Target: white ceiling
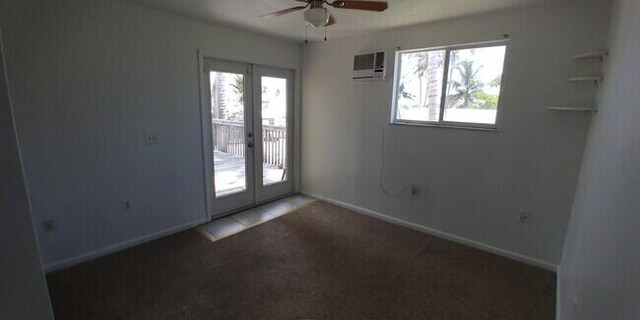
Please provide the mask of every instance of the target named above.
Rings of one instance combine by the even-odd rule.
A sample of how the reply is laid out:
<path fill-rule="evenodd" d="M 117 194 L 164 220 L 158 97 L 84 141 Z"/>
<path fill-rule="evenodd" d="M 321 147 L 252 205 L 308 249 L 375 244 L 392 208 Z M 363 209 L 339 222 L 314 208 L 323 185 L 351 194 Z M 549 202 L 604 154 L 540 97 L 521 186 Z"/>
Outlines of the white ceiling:
<path fill-rule="evenodd" d="M 328 8 L 339 23 L 327 29 L 330 37 L 340 37 L 354 35 L 374 30 L 384 29 L 456 17 L 491 11 L 545 1 L 546 0 L 387 0 L 389 7 L 385 12 L 375 13 L 357 10 L 352 10 Z M 291 39 L 304 39 L 305 29 L 301 11 L 282 16 L 269 19 L 258 18 L 262 14 L 291 7 L 302 4 L 293 0 L 124 0 L 145 6 L 223 25 L 232 26 L 274 35 Z M 309 40 L 316 40 L 323 38 L 323 30 L 309 28 Z"/>

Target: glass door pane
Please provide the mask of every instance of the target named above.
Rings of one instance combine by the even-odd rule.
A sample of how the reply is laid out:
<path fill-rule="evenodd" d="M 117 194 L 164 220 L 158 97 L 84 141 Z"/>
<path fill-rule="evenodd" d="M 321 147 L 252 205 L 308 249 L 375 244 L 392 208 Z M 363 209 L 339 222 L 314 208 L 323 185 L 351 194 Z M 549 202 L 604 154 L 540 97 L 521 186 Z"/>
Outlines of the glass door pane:
<path fill-rule="evenodd" d="M 293 109 L 293 81 L 294 73 L 290 70 L 260 66 L 254 66 L 253 82 L 255 86 L 254 98 L 255 104 L 254 120 L 257 145 L 255 150 L 256 184 L 256 201 L 260 203 L 292 193 L 294 188 L 292 167 L 293 147 L 292 139 Z"/>
<path fill-rule="evenodd" d="M 210 101 L 210 126 L 211 148 L 206 157 L 210 161 L 208 165 L 212 165 L 207 171 L 213 173 L 213 177 L 209 177 L 207 183 L 212 186 L 212 217 L 222 216 L 232 211 L 253 205 L 255 201 L 255 157 L 253 147 L 254 139 L 253 122 L 253 79 L 250 75 L 251 65 L 227 61 L 208 59 L 205 62 L 205 73 L 207 93 L 206 101 Z"/>
<path fill-rule="evenodd" d="M 247 187 L 246 153 L 245 107 L 244 101 L 245 91 L 245 78 L 244 74 L 210 71 L 211 106 L 212 120 L 212 135 L 214 159 L 215 194 L 216 198 L 222 197 L 245 191 Z"/>
<path fill-rule="evenodd" d="M 288 100 L 287 83 L 287 79 L 274 77 L 261 76 L 261 113 L 262 135 L 262 182 L 264 186 L 285 181 L 287 178 L 287 104 Z"/>

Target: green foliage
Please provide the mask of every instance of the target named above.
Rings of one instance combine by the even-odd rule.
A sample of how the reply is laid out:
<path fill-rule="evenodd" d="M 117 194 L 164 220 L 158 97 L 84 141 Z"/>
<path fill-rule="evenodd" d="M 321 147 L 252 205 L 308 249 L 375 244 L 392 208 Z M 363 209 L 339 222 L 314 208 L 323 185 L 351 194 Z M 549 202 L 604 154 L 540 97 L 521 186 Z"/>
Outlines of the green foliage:
<path fill-rule="evenodd" d="M 457 77 L 450 79 L 452 93 L 448 96 L 450 107 L 467 108 L 474 108 L 477 102 L 476 93 L 482 92 L 484 85 L 478 78 L 478 73 L 482 67 L 474 68 L 474 62 L 471 60 L 463 60 L 455 65 L 452 69 L 453 70 L 452 74 L 457 72 Z"/>
<path fill-rule="evenodd" d="M 501 78 L 502 74 L 499 75 L 488 84 L 493 88 L 500 87 L 501 83 Z"/>
<path fill-rule="evenodd" d="M 243 122 L 244 120 L 244 82 L 243 76 L 237 73 L 229 84 L 230 87 L 233 88 L 233 94 L 236 98 L 236 105 L 231 108 L 227 106 L 224 107 L 223 119 L 228 120 L 239 122 Z"/>
<path fill-rule="evenodd" d="M 464 60 L 455 64 L 452 69 L 456 77 L 450 81 L 451 89 L 452 93 L 448 95 L 449 107 L 466 108 L 491 109 L 497 109 L 499 99 L 498 95 L 490 94 L 484 91 L 486 84 L 481 81 L 478 76 L 482 66 L 475 68 L 473 60 Z M 501 80 L 501 74 L 487 84 L 490 88 L 496 88 L 500 86 Z"/>
<path fill-rule="evenodd" d="M 481 109 L 497 109 L 498 102 L 498 98 L 499 98 L 497 95 L 489 94 L 483 91 L 479 91 L 474 93 L 474 98 L 477 102 L 477 107 Z"/>
<path fill-rule="evenodd" d="M 414 69 L 414 74 L 420 78 L 424 77 L 425 73 L 427 70 L 429 61 L 428 52 L 419 52 L 413 54 L 416 56 L 417 62 L 417 66 L 415 70 Z"/>
<path fill-rule="evenodd" d="M 238 97 L 238 102 L 242 104 L 243 103 L 244 93 L 244 85 L 243 76 L 237 73 L 234 77 L 233 82 L 229 84 L 233 89 L 234 94 Z"/>

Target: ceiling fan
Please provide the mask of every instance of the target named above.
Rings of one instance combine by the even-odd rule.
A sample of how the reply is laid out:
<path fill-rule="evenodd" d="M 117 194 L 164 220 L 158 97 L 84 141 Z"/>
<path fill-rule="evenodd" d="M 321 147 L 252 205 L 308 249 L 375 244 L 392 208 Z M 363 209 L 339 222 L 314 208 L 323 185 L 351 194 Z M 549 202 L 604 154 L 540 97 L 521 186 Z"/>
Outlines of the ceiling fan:
<path fill-rule="evenodd" d="M 323 0 L 294 0 L 294 1 L 306 3 L 306 5 L 298 6 L 270 13 L 260 16 L 263 18 L 269 18 L 307 9 L 304 13 L 304 18 L 307 24 L 314 27 L 320 27 L 333 25 L 337 22 L 325 7 L 324 9 L 325 4 L 331 7 L 339 9 L 353 9 L 380 12 L 385 11 L 388 7 L 387 2 L 379 1 L 372 1 L 338 0 L 330 2 Z"/>

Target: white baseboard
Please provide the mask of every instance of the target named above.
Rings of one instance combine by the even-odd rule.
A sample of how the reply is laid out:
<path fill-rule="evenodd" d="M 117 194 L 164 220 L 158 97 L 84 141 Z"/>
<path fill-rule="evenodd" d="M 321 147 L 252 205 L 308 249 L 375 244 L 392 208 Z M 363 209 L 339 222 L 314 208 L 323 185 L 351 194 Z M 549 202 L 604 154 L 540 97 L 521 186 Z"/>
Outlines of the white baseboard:
<path fill-rule="evenodd" d="M 472 240 L 435 229 L 393 217 L 371 210 L 320 195 L 302 191 L 301 193 L 313 198 L 327 202 L 356 212 L 402 226 L 443 239 L 462 244 L 494 254 L 498 255 L 520 262 L 556 273 L 558 268 L 555 264 L 509 251 L 486 244 Z"/>
<path fill-rule="evenodd" d="M 81 263 L 90 260 L 132 247 L 143 243 L 186 230 L 207 222 L 209 220 L 203 219 L 201 221 L 191 222 L 186 224 L 170 228 L 153 233 L 117 244 L 109 246 L 90 252 L 45 265 L 44 268 L 45 273 L 49 273 Z"/>
<path fill-rule="evenodd" d="M 556 316 L 555 320 L 560 320 L 562 317 L 562 298 L 561 300 L 562 291 L 561 289 L 562 283 L 561 279 L 562 275 L 562 262 L 557 266 L 556 279 Z"/>
<path fill-rule="evenodd" d="M 557 267 L 555 264 L 502 249 L 435 229 L 389 216 L 375 211 L 313 193 L 301 192 L 303 194 L 359 213 L 418 231 L 429 234 L 436 237 L 462 244 L 508 258 L 517 261 L 553 272 L 557 272 Z M 198 221 L 167 229 L 127 241 L 53 263 L 45 265 L 44 269 L 46 273 L 52 272 L 115 252 L 119 251 L 172 234 L 192 228 L 196 226 L 208 222 L 204 218 L 202 221 Z"/>

